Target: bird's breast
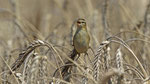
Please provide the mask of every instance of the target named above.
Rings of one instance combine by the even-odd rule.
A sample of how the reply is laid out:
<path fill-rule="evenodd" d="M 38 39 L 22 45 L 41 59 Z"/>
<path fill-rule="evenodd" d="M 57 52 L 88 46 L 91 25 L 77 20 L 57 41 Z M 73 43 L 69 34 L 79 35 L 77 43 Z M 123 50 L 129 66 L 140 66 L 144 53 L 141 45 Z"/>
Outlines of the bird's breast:
<path fill-rule="evenodd" d="M 86 52 L 89 47 L 89 43 L 90 39 L 88 32 L 85 30 L 80 30 L 77 32 L 76 33 L 73 39 L 73 43 L 75 48 L 78 53 L 82 53 Z"/>

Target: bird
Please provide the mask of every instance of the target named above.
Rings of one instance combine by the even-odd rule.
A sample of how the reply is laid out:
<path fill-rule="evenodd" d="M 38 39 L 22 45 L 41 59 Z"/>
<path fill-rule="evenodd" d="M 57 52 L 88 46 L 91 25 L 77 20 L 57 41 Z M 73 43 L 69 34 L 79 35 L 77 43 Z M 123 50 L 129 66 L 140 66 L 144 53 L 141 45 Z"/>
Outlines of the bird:
<path fill-rule="evenodd" d="M 71 59 L 74 60 L 76 55 L 78 54 L 80 56 L 81 53 L 86 53 L 89 48 L 90 38 L 90 37 L 87 30 L 87 25 L 85 19 L 81 18 L 79 18 L 76 22 L 76 24 L 77 28 L 75 33 L 73 37 L 73 43 L 74 49 L 72 54 L 71 55 Z"/>
<path fill-rule="evenodd" d="M 87 30 L 87 27 L 85 19 L 78 19 L 77 22 L 77 29 L 75 34 L 73 38 L 73 42 L 74 48 L 77 52 L 78 53 L 84 53 L 88 50 L 90 41 L 90 37 Z"/>
<path fill-rule="evenodd" d="M 77 27 L 76 31 L 73 37 L 73 44 L 74 48 L 71 55 L 70 56 L 71 59 L 74 60 L 75 60 L 75 59 L 77 56 L 78 54 L 80 56 L 81 53 L 86 53 L 89 48 L 90 38 L 87 28 L 87 25 L 85 19 L 81 18 L 77 19 L 76 23 L 75 23 Z M 66 73 L 69 69 L 71 65 L 67 66 L 66 65 L 62 71 L 63 74 L 62 75 L 63 77 L 65 72 Z M 64 64 L 68 65 L 66 64 L 70 64 L 73 62 L 68 61 L 68 62 Z"/>

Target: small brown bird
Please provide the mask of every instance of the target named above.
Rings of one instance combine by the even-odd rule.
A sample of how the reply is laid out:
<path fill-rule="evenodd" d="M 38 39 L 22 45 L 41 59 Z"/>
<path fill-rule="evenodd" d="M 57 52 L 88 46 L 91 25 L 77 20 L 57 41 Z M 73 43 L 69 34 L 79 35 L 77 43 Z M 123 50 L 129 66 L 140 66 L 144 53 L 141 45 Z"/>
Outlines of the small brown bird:
<path fill-rule="evenodd" d="M 79 57 L 81 53 L 86 53 L 89 47 L 90 39 L 90 37 L 87 30 L 87 27 L 85 19 L 80 19 L 82 18 L 78 19 L 76 23 L 77 27 L 77 29 L 73 38 L 73 43 L 74 49 L 71 55 L 71 59 L 74 60 L 76 57 L 78 53 Z M 67 66 L 66 65 L 62 71 L 62 76 L 65 77 L 66 73 L 67 75 L 69 71 L 70 73 L 69 69 L 71 68 L 71 65 Z M 73 63 L 69 61 L 64 64 L 68 65 L 66 64 L 71 64 Z M 64 79 L 68 81 L 70 79 L 65 78 Z"/>
<path fill-rule="evenodd" d="M 73 38 L 73 44 L 74 48 L 73 52 L 71 56 L 71 57 L 74 61 L 75 56 L 78 54 L 80 55 L 80 53 L 86 53 L 87 49 L 88 51 L 90 41 L 90 37 L 87 30 L 87 27 L 85 19 L 80 19 L 82 18 L 78 19 L 76 23 L 77 27 L 77 29 Z"/>

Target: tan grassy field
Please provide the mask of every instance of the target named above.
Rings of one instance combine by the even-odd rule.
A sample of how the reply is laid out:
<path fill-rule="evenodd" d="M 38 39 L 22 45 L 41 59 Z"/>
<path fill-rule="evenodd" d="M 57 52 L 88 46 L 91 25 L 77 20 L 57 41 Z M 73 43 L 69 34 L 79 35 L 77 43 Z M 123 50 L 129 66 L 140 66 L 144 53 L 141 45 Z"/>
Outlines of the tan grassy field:
<path fill-rule="evenodd" d="M 149 0 L 0 0 L 0 84 L 71 84 L 137 84 L 150 84 L 150 53 L 149 49 L 150 41 L 150 4 Z M 86 20 L 88 27 L 88 31 L 90 35 L 90 47 L 87 52 L 87 54 L 82 53 L 77 60 L 72 60 L 68 57 L 71 55 L 73 49 L 72 40 L 74 34 L 76 30 L 76 26 L 75 21 L 79 18 L 83 18 Z M 61 70 L 66 66 L 70 66 L 68 72 L 65 72 L 65 76 L 62 76 Z M 69 65 L 65 64 L 69 61 L 72 63 Z"/>

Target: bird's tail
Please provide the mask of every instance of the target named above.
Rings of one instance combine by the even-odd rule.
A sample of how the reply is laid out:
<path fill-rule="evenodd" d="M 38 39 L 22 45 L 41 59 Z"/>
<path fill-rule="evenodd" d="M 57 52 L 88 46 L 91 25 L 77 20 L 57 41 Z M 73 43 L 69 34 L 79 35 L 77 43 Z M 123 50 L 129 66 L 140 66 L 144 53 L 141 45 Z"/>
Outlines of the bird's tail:
<path fill-rule="evenodd" d="M 74 60 L 77 54 L 77 51 L 74 49 L 71 54 L 71 57 L 69 57 L 73 60 Z"/>
<path fill-rule="evenodd" d="M 66 75 L 69 74 L 70 70 L 68 69 L 71 69 L 72 63 L 73 62 L 69 61 L 65 63 L 66 67 L 65 65 L 64 67 L 61 73 L 62 73 L 63 78 L 65 78 Z M 71 54 L 70 57 L 72 60 L 76 60 L 75 59 L 77 55 L 77 51 L 74 49 Z"/>

